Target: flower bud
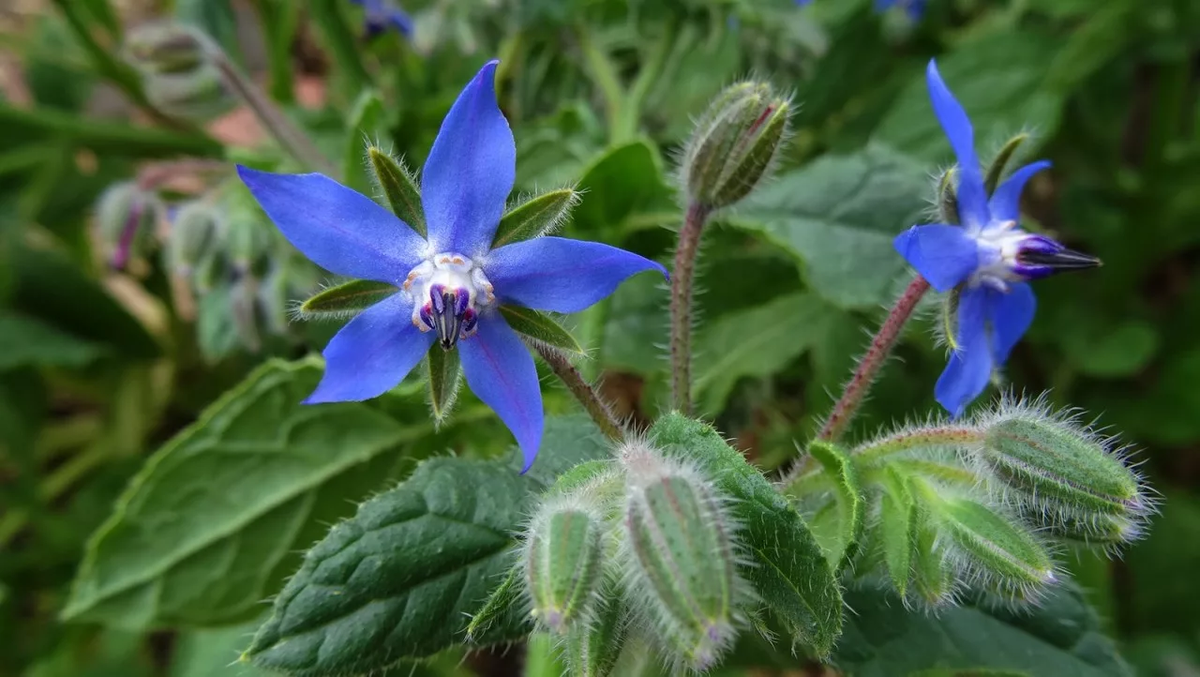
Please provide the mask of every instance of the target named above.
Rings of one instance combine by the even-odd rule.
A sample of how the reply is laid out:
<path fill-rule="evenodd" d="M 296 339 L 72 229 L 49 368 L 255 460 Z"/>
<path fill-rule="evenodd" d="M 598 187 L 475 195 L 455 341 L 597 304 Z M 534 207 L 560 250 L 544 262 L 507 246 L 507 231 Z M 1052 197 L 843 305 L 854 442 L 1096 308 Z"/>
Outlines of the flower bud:
<path fill-rule="evenodd" d="M 622 649 L 628 624 L 626 603 L 618 589 L 610 581 L 606 581 L 590 612 L 590 622 L 573 624 L 566 634 L 565 653 L 570 674 L 579 677 L 606 677 L 611 674 Z"/>
<path fill-rule="evenodd" d="M 234 107 L 237 101 L 227 87 L 218 69 L 210 64 L 202 64 L 192 71 L 176 73 L 147 75 L 143 79 L 147 97 L 155 106 L 172 115 L 193 120 L 207 120 L 226 113 Z"/>
<path fill-rule="evenodd" d="M 525 545 L 525 573 L 536 619 L 554 633 L 564 633 L 586 614 L 602 578 L 603 524 L 596 511 L 586 504 L 583 493 L 553 496 L 540 506 L 529 527 Z"/>
<path fill-rule="evenodd" d="M 124 52 L 126 59 L 136 68 L 146 74 L 174 74 L 192 71 L 203 65 L 208 59 L 206 39 L 202 34 L 184 25 L 166 22 L 146 24 L 127 33 Z"/>
<path fill-rule="evenodd" d="M 223 217 L 220 211 L 207 201 L 197 200 L 188 203 L 179 208 L 174 217 L 166 247 L 167 266 L 178 274 L 189 278 L 201 261 L 214 254 L 223 222 Z"/>
<path fill-rule="evenodd" d="M 142 190 L 134 181 L 119 183 L 109 187 L 100 198 L 97 208 L 97 218 L 101 240 L 110 250 L 110 265 L 118 270 L 124 268 L 130 257 L 144 252 L 153 240 L 155 226 L 163 211 L 163 205 L 154 193 Z"/>
<path fill-rule="evenodd" d="M 1086 431 L 1064 422 L 1027 416 L 1000 417 L 988 426 L 984 441 L 977 453 L 981 462 L 1018 503 L 1028 505 L 1027 512 L 1044 527 L 1060 527 L 1067 532 L 1090 531 L 1099 539 L 1124 533 L 1131 536 L 1139 531 L 1137 525 L 1152 507 L 1139 478 L 1118 455 L 1109 451 L 1104 444 Z"/>
<path fill-rule="evenodd" d="M 645 602 L 650 621 L 660 632 L 665 645 L 692 669 L 703 670 L 713 666 L 736 637 L 734 605 L 740 583 L 736 571 L 736 555 L 732 536 L 733 526 L 715 486 L 703 479 L 698 472 L 658 456 L 654 449 L 631 443 L 622 454 L 629 484 L 625 515 L 624 544 L 631 559 L 635 599 Z"/>
<path fill-rule="evenodd" d="M 729 87 L 713 102 L 700 120 L 684 152 L 682 167 L 682 184 L 690 202 L 709 209 L 716 209 L 730 205 L 744 198 L 760 181 L 771 166 L 788 130 L 790 105 L 787 99 L 776 95 L 767 83 L 744 82 Z"/>

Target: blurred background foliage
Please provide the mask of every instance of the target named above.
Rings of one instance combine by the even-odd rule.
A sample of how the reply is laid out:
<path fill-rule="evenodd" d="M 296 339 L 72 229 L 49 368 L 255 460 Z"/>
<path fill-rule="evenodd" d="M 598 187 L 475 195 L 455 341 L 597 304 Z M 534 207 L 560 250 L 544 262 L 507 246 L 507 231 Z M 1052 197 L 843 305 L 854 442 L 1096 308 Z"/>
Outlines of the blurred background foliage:
<path fill-rule="evenodd" d="M 778 466 L 795 453 L 792 439 L 810 435 L 903 279 L 904 265 L 889 244 L 898 230 L 928 218 L 933 174 L 951 158 L 924 92 L 923 66 L 932 56 L 970 113 L 982 142 L 997 148 L 1015 132 L 1032 134 L 1023 151 L 1055 162 L 1026 192 L 1030 224 L 1106 261 L 1102 270 L 1040 281 L 1038 320 L 1011 360 L 1008 386 L 1082 409 L 1133 445 L 1165 503 L 1147 538 L 1116 561 L 1078 555 L 1070 569 L 1140 675 L 1200 675 L 1200 88 L 1200 3 L 1188 0 L 932 0 L 919 22 L 900 11 L 875 14 L 869 0 L 818 0 L 808 9 L 778 0 L 402 0 L 416 22 L 413 34 L 364 35 L 362 9 L 344 0 L 5 0 L 0 16 L 0 675 L 56 676 L 253 674 L 231 663 L 302 549 L 364 497 L 411 471 L 415 460 L 450 450 L 490 456 L 507 447 L 508 434 L 466 394 L 450 424 L 433 431 L 418 387 L 402 388 L 364 407 L 402 427 L 383 444 L 366 432 L 314 436 L 301 446 L 339 461 L 307 468 L 321 478 L 276 507 L 308 516 L 304 529 L 260 519 L 255 532 L 278 552 L 231 565 L 230 572 L 255 583 L 226 587 L 222 597 L 167 610 L 126 598 L 77 623 L 58 620 L 89 537 L 150 453 L 194 421 L 201 410 L 270 357 L 296 359 L 320 348 L 337 326 L 287 323 L 288 306 L 325 280 L 293 255 L 230 177 L 231 161 L 275 167 L 284 155 L 234 93 L 208 73 L 181 86 L 139 73 L 122 58 L 124 37 L 149 21 L 170 17 L 203 30 L 310 135 L 349 185 L 370 192 L 360 155 L 364 136 L 390 147 L 419 167 L 453 98 L 484 60 L 500 57 L 500 102 L 518 143 L 518 191 L 578 184 L 586 193 L 566 232 L 668 261 L 679 220 L 670 160 L 711 96 L 738 77 L 755 74 L 796 93 L 796 128 L 777 179 L 736 210 L 721 214 L 706 235 L 696 373 L 699 408 L 764 468 Z M 621 414 L 643 421 L 666 405 L 665 292 L 644 275 L 572 322 L 577 337 L 593 353 L 582 369 L 599 377 Z M 857 423 L 858 434 L 935 407 L 931 392 L 945 355 L 930 337 L 931 317 L 909 333 Z M 180 205 L 199 200 L 217 206 L 228 258 L 202 280 L 166 254 Z M 117 268 L 98 207 L 107 188 L 129 181 L 147 197 L 148 235 Z M 268 372 L 273 395 L 246 414 L 268 432 L 315 376 L 313 366 Z M 514 653 L 443 656 L 413 674 L 510 674 L 524 659 Z M 220 485 L 182 501 L 218 530 L 238 520 L 237 506 L 219 506 Z M 571 411 L 566 394 L 551 385 L 547 408 Z M 526 674 L 556 674 L 531 651 Z M 899 674 L 864 659 L 857 674 Z"/>

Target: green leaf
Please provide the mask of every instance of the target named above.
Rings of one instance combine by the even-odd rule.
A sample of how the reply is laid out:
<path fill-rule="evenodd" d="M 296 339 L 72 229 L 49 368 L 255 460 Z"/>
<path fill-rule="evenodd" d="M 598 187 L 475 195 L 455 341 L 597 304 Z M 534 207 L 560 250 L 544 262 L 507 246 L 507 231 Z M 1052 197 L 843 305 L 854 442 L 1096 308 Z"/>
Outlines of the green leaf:
<path fill-rule="evenodd" d="M 0 311 L 0 372 L 24 366 L 45 366 L 82 367 L 92 362 L 105 351 L 94 343 L 83 341 L 32 318 L 19 314 Z"/>
<path fill-rule="evenodd" d="M 971 604 L 945 609 L 936 614 L 911 613 L 894 596 L 875 590 L 857 590 L 846 593 L 847 604 L 856 612 L 847 616 L 846 631 L 834 654 L 837 667 L 856 677 L 893 677 L 923 670 L 980 669 L 1069 677 L 1123 677 L 1131 673 L 1115 652 L 1112 642 L 1099 633 L 1099 622 L 1094 612 L 1086 606 L 1079 588 L 1068 582 L 1057 587 L 1041 606 L 1018 612 L 991 611 L 987 606 Z"/>
<path fill-rule="evenodd" d="M 304 320 L 331 319 L 345 319 L 353 316 L 396 293 L 400 290 L 391 284 L 366 280 L 353 280 L 322 290 L 299 305 L 298 314 Z"/>
<path fill-rule="evenodd" d="M 12 256 L 15 278 L 13 304 L 15 308 L 82 339 L 111 347 L 116 354 L 133 359 L 151 359 L 159 356 L 161 351 L 156 341 L 137 320 L 95 282 L 84 276 L 72 261 L 55 252 L 27 247 L 17 247 Z"/>
<path fill-rule="evenodd" d="M 892 242 L 896 235 L 915 223 L 923 222 L 929 188 L 925 169 L 902 156 L 876 145 L 852 155 L 823 157 L 799 169 L 783 174 L 751 195 L 742 205 L 733 225 L 760 232 L 802 262 L 804 273 L 812 290 L 835 305 L 844 308 L 872 308 L 892 300 L 893 284 L 905 268 L 905 261 L 895 253 Z"/>
<path fill-rule="evenodd" d="M 1047 68 L 1061 44 L 1060 40 L 1036 32 L 1002 29 L 983 33 L 957 45 L 955 49 L 937 60 L 939 70 L 946 84 L 966 110 L 973 124 L 977 147 L 982 149 L 999 142 L 1023 128 L 1033 128 L 1047 137 L 1057 129 L 1064 97 L 1045 85 Z M 950 146 L 930 104 L 924 68 L 912 74 L 910 81 L 875 133 L 877 139 L 904 153 L 929 163 L 942 162 L 953 158 Z"/>
<path fill-rule="evenodd" d="M 573 208 L 580 200 L 580 193 L 571 187 L 547 192 L 532 198 L 508 210 L 501 219 L 492 243 L 493 249 L 509 244 L 538 237 L 552 231 L 567 218 Z"/>
<path fill-rule="evenodd" d="M 498 309 L 512 329 L 524 335 L 557 348 L 580 355 L 586 354 L 585 350 L 578 344 L 573 335 L 547 314 L 531 309 L 519 306 L 503 305 Z"/>
<path fill-rule="evenodd" d="M 839 447 L 821 440 L 815 440 L 807 449 L 821 464 L 826 474 L 832 482 L 834 496 L 830 513 L 833 519 L 820 526 L 814 521 L 811 525 L 814 535 L 825 552 L 830 565 L 836 571 L 849 565 L 858 552 L 863 531 L 865 506 L 861 491 L 858 474 L 847 453 Z"/>
<path fill-rule="evenodd" d="M 585 196 L 573 212 L 572 225 L 577 232 L 594 238 L 603 233 L 611 233 L 629 217 L 635 213 L 666 204 L 675 209 L 670 200 L 670 193 L 663 180 L 662 161 L 655 146 L 647 141 L 640 140 L 609 149 L 592 163 L 582 177 L 576 190 Z"/>
<path fill-rule="evenodd" d="M 383 192 L 394 214 L 424 238 L 428 235 L 425 221 L 417 177 L 400 161 L 393 158 L 384 151 L 374 146 L 367 148 L 368 157 L 375 179 Z"/>
<path fill-rule="evenodd" d="M 296 549 L 311 543 L 321 524 L 347 513 L 346 496 L 358 496 L 379 484 L 395 461 L 383 454 L 432 432 L 429 425 L 403 426 L 363 404 L 349 403 L 312 407 L 299 404 L 317 384 L 322 372 L 315 360 L 296 363 L 268 362 L 203 412 L 200 418 L 157 451 L 124 491 L 110 517 L 91 538 L 63 614 L 65 618 L 139 629 L 179 624 L 201 625 L 241 621 L 259 613 L 261 602 L 297 564 Z"/>
<path fill-rule="evenodd" d="M 348 117 L 349 128 L 343 160 L 343 173 L 346 185 L 360 192 L 365 192 L 373 187 L 364 158 L 364 148 L 368 149 L 368 153 L 387 137 L 387 115 L 378 92 L 371 90 L 364 90 L 359 94 L 352 107 Z M 369 160 L 373 165 L 374 160 L 368 156 Z"/>
<path fill-rule="evenodd" d="M 1074 331 L 1062 337 L 1067 357 L 1082 374 L 1101 378 L 1115 378 L 1132 376 L 1142 371 L 1154 357 L 1160 345 L 1158 330 L 1151 324 L 1136 319 L 1122 322 L 1099 325 L 1096 333 L 1085 333 L 1081 331 Z M 1100 323 L 1089 323 L 1094 326 Z"/>
<path fill-rule="evenodd" d="M 270 677 L 271 673 L 246 663 L 233 664 L 256 627 L 256 622 L 211 629 L 194 631 L 181 634 L 173 652 L 170 677 L 212 677 L 216 675 L 226 675 L 230 677 Z"/>
<path fill-rule="evenodd" d="M 807 292 L 800 292 L 774 299 L 764 305 L 724 315 L 705 326 L 699 338 L 694 360 L 696 372 L 694 387 L 703 406 L 703 411 L 712 414 L 720 412 L 738 380 L 747 377 L 766 378 L 782 370 L 808 349 L 820 337 L 813 330 L 821 326 L 820 317 L 829 308 L 821 299 Z"/>
<path fill-rule="evenodd" d="M 272 616 L 261 628 L 243 657 L 256 665 L 297 675 L 364 674 L 381 670 L 403 659 L 428 656 L 464 639 L 471 615 L 479 610 L 513 565 L 511 548 L 539 494 L 563 471 L 582 462 L 609 456 L 607 440 L 585 416 L 549 418 L 538 460 L 527 475 L 519 475 L 520 453 L 514 447 L 510 461 L 484 461 L 461 458 L 438 458 L 423 462 L 408 480 L 360 505 L 356 515 L 334 527 L 305 557 L 303 564 L 276 599 Z M 512 607 L 476 630 L 475 641 L 482 644 L 516 640 L 529 632 L 528 615 Z"/>
<path fill-rule="evenodd" d="M 435 424 L 440 425 L 447 417 L 456 399 L 460 383 L 461 368 L 458 350 L 446 351 L 436 341 L 430 348 L 425 362 L 430 396 L 430 408 Z"/>
<path fill-rule="evenodd" d="M 739 537 L 753 563 L 744 568 L 743 574 L 755 587 L 761 599 L 786 625 L 790 633 L 819 656 L 828 654 L 842 629 L 842 593 L 821 549 L 801 517 L 761 474 L 747 463 L 742 455 L 730 447 L 711 426 L 672 412 L 659 419 L 648 432 L 655 444 L 699 464 L 734 501 L 732 507 L 733 515 L 743 526 Z"/>

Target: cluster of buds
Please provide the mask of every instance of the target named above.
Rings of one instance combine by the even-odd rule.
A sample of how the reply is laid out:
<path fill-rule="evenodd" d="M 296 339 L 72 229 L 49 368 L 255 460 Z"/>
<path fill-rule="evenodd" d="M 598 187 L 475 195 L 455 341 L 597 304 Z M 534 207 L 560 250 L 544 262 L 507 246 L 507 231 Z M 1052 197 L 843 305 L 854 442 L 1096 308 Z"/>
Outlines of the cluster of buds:
<path fill-rule="evenodd" d="M 935 608 L 955 603 L 964 594 L 1016 606 L 1038 602 L 1061 577 L 1055 555 L 1067 547 L 1093 547 L 1111 554 L 1140 537 L 1157 501 L 1130 462 L 1123 448 L 1069 416 L 1053 412 L 1041 401 L 1025 402 L 1006 399 L 994 410 L 973 419 L 904 428 L 867 443 L 850 452 L 869 505 L 865 545 L 858 560 L 849 564 L 849 570 L 886 580 L 912 607 Z M 793 479 L 790 489 L 804 513 L 819 519 L 824 505 L 836 500 L 833 492 L 822 490 L 819 471 Z"/>
<path fill-rule="evenodd" d="M 617 464 L 599 463 L 592 472 L 567 474 L 543 501 L 527 528 L 521 564 L 533 617 L 542 629 L 560 638 L 572 675 L 613 675 L 626 634 L 637 630 L 669 662 L 681 668 L 700 671 L 713 667 L 736 639 L 738 626 L 753 598 L 738 573 L 737 529 L 721 491 L 697 469 L 641 440 L 623 444 Z"/>

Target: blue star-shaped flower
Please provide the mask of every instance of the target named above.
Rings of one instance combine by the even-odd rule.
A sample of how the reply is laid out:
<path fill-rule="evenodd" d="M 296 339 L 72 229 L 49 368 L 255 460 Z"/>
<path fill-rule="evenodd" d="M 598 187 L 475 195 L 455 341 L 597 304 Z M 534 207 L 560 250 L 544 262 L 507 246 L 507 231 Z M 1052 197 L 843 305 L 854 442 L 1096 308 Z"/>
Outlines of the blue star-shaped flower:
<path fill-rule="evenodd" d="M 956 328 L 948 338 L 954 351 L 934 390 L 938 402 L 956 417 L 986 388 L 994 369 L 1002 365 L 1033 320 L 1037 302 L 1027 281 L 1061 271 L 1096 266 L 1099 260 L 1068 249 L 1048 237 L 1027 233 L 1018 226 L 1020 196 L 1028 179 L 1051 164 L 1042 160 L 1017 169 L 989 198 L 974 147 L 973 130 L 968 115 L 943 82 L 934 62 L 929 62 L 927 80 L 933 108 L 958 160 L 957 204 L 962 226 L 940 224 L 915 226 L 896 237 L 895 249 L 940 293 L 959 288 Z"/>
<path fill-rule="evenodd" d="M 920 19 L 925 9 L 926 0 L 875 0 L 875 10 L 878 12 L 883 12 L 888 10 L 895 6 L 899 6 L 903 8 L 910 18 L 914 21 Z"/>
<path fill-rule="evenodd" d="M 428 241 L 376 202 L 320 174 L 284 175 L 238 167 L 240 177 L 287 239 L 316 264 L 337 274 L 395 284 L 401 291 L 358 314 L 330 342 L 323 353 L 327 364 L 324 378 L 305 403 L 367 400 L 380 395 L 400 382 L 424 357 L 436 338 L 446 351 L 458 346 L 465 378 L 472 391 L 501 417 L 521 446 L 527 470 L 535 458 L 543 433 L 543 409 L 537 373 L 529 349 L 498 312 L 498 305 L 510 304 L 559 313 L 579 312 L 611 294 L 622 281 L 640 271 L 666 269 L 653 261 L 608 245 L 547 236 L 494 248 L 491 243 L 514 184 L 516 151 L 512 132 L 497 104 L 494 83 L 497 61 L 490 61 L 464 89 L 446 116 L 422 172 L 421 197 L 428 228 Z"/>
<path fill-rule="evenodd" d="M 413 22 L 411 16 L 390 0 L 351 0 L 352 3 L 364 8 L 364 30 L 367 38 L 372 38 L 381 34 L 388 30 L 396 30 L 406 37 L 410 37 L 413 29 Z"/>

